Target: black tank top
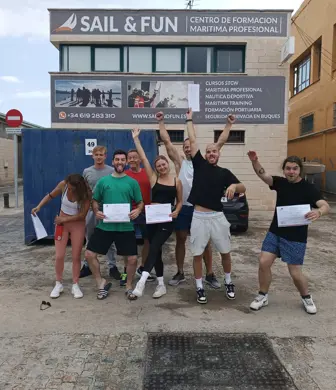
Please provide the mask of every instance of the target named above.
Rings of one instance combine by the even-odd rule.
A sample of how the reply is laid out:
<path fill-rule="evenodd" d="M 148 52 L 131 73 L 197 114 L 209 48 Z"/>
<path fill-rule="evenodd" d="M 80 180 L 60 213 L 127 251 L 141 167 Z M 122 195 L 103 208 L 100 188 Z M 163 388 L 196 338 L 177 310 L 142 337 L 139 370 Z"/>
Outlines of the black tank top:
<path fill-rule="evenodd" d="M 175 200 L 177 195 L 176 181 L 176 177 L 174 180 L 174 186 L 170 186 L 161 184 L 156 181 L 155 185 L 152 188 L 152 203 L 166 204 L 169 203 L 173 205 L 175 204 Z"/>

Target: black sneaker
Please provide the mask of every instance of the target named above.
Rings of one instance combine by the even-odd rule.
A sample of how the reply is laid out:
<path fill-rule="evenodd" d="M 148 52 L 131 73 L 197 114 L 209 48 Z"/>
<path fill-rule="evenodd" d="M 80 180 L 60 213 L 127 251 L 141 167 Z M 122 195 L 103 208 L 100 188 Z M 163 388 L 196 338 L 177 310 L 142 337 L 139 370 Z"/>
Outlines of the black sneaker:
<path fill-rule="evenodd" d="M 209 284 L 212 288 L 217 289 L 219 289 L 221 286 L 219 282 L 213 273 L 212 274 L 206 275 L 205 282 L 205 283 Z"/>
<path fill-rule="evenodd" d="M 143 267 L 139 267 L 136 271 L 136 275 L 141 278 L 143 270 Z M 151 274 L 150 274 L 147 279 L 148 282 L 152 282 L 156 280 L 156 277 Z"/>
<path fill-rule="evenodd" d="M 227 284 L 225 283 L 226 294 L 227 298 L 231 300 L 235 299 L 235 285 L 232 283 Z"/>
<path fill-rule="evenodd" d="M 197 302 L 201 304 L 206 304 L 207 302 L 207 300 L 204 289 L 199 288 L 196 290 L 197 294 Z"/>
<path fill-rule="evenodd" d="M 177 272 L 173 277 L 168 283 L 171 286 L 177 286 L 182 282 L 186 281 L 184 274 L 184 273 Z"/>
<path fill-rule="evenodd" d="M 111 268 L 110 267 L 109 274 L 111 278 L 112 276 L 115 280 L 119 280 L 121 279 L 121 275 L 117 267 L 115 266 Z"/>
<path fill-rule="evenodd" d="M 81 270 L 80 271 L 80 276 L 78 277 L 82 278 L 92 275 L 92 273 L 89 267 L 84 264 Z"/>

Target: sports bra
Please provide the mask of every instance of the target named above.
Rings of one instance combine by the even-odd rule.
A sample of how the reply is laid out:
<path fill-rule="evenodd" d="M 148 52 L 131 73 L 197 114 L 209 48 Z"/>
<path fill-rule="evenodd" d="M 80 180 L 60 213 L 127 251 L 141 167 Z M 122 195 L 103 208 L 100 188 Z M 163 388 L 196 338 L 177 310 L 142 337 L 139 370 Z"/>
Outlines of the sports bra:
<path fill-rule="evenodd" d="M 152 203 L 166 204 L 169 203 L 173 205 L 175 204 L 175 200 L 177 195 L 176 181 L 176 177 L 174 180 L 174 186 L 170 186 L 161 184 L 156 181 L 155 185 L 152 188 Z"/>
<path fill-rule="evenodd" d="M 66 187 L 66 190 L 62 198 L 61 207 L 61 211 L 66 214 L 69 215 L 77 215 L 79 212 L 79 207 L 78 202 L 70 202 L 67 196 L 68 189 Z"/>

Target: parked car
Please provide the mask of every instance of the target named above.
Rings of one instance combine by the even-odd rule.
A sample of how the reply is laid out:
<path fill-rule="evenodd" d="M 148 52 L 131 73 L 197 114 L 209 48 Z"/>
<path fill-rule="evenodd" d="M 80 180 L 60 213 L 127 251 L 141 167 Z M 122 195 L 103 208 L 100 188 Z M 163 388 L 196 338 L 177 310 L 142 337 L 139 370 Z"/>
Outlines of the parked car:
<path fill-rule="evenodd" d="M 231 200 L 224 197 L 222 199 L 223 211 L 228 221 L 231 225 L 231 230 L 238 232 L 245 232 L 248 230 L 249 214 L 249 208 L 247 199 L 245 194 L 235 194 L 235 197 Z"/>

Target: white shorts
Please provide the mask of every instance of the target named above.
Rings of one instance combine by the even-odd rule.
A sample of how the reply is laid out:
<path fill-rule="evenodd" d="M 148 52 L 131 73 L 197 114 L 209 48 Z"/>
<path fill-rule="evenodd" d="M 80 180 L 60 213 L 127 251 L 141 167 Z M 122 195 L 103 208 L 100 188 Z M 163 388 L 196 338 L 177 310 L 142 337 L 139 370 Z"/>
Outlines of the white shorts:
<path fill-rule="evenodd" d="M 219 253 L 224 254 L 230 253 L 231 249 L 231 243 L 230 224 L 227 220 L 223 212 L 204 212 L 194 211 L 192 220 L 190 233 L 191 251 L 193 256 L 198 256 L 202 255 L 210 239 Z"/>

